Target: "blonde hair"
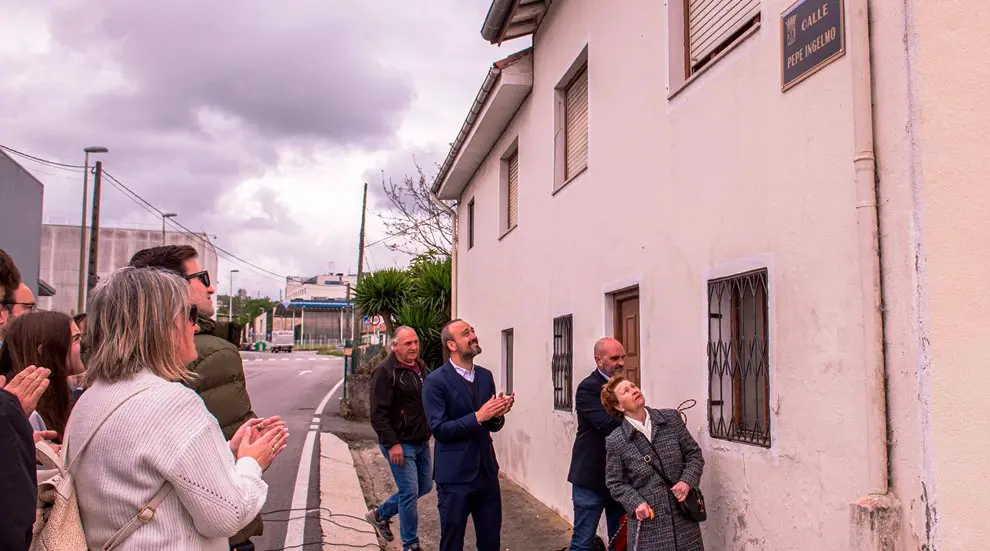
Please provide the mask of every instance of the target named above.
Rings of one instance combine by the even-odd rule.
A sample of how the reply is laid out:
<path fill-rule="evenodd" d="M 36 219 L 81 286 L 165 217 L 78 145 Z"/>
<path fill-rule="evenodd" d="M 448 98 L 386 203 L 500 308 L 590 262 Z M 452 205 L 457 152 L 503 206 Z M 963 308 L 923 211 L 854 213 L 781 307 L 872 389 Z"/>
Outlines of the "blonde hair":
<path fill-rule="evenodd" d="M 191 381 L 192 375 L 181 358 L 178 347 L 186 331 L 178 320 L 188 317 L 188 283 L 180 277 L 164 269 L 124 267 L 113 272 L 93 291 L 88 312 L 87 340 L 92 349 L 86 376 L 87 385 L 96 381 L 115 382 L 128 379 L 146 368 L 167 381 Z"/>

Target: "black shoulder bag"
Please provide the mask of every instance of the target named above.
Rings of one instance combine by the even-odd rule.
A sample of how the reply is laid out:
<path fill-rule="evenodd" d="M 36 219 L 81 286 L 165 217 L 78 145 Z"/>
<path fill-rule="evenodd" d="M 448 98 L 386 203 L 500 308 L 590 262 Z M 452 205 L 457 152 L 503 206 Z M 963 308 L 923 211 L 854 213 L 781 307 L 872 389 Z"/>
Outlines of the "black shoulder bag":
<path fill-rule="evenodd" d="M 697 523 L 704 522 L 707 518 L 707 513 L 703 494 L 698 488 L 691 487 L 684 501 L 677 501 L 677 505 L 682 514 L 691 520 Z M 647 439 L 649 445 L 657 459 L 655 463 L 651 461 L 649 456 L 645 457 L 644 461 L 652 466 L 655 471 L 659 474 L 667 486 L 671 488 L 676 484 L 669 479 L 664 471 L 659 454 L 651 442 Z M 639 435 L 646 439 L 645 435 Z"/>

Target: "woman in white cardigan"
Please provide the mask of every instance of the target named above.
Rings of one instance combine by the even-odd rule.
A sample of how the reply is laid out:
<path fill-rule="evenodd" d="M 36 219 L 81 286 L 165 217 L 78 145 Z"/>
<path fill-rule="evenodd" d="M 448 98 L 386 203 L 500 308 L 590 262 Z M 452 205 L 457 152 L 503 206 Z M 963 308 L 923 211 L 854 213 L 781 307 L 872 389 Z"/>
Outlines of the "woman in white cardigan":
<path fill-rule="evenodd" d="M 284 423 L 253 420 L 242 427 L 230 442 L 226 442 L 216 420 L 193 391 L 182 384 L 194 376 L 184 367 L 197 358 L 194 341 L 196 310 L 188 301 L 188 283 L 174 274 L 152 269 L 123 268 L 110 274 L 94 292 L 89 311 L 89 329 L 92 351 L 86 379 L 89 387 L 76 404 L 69 421 L 65 453 L 73 476 L 88 547 L 99 550 L 155 496 L 165 494 L 151 520 L 140 526 L 119 545 L 121 549 L 148 550 L 172 549 L 195 550 L 228 550 L 228 539 L 258 515 L 266 500 L 267 488 L 261 473 L 284 448 L 288 437 Z"/>

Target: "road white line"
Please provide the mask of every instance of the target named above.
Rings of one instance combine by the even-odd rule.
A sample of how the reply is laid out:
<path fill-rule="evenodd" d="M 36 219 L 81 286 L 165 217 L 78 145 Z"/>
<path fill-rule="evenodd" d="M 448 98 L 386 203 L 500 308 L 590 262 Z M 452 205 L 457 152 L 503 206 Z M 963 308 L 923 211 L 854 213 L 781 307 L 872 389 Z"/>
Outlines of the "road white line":
<path fill-rule="evenodd" d="M 313 372 L 310 370 L 302 370 L 298 372 L 298 375 L 303 375 Z"/>
<path fill-rule="evenodd" d="M 315 411 L 315 416 L 320 416 L 325 408 L 330 399 L 340 388 L 344 383 L 343 377 L 330 391 L 324 398 L 319 405 Z"/>
<path fill-rule="evenodd" d="M 312 459 L 318 428 L 314 429 L 312 425 L 305 439 L 290 506 L 293 510 L 289 517 L 296 516 L 301 517 L 288 521 L 283 549 L 300 549 L 304 543 L 305 531 L 305 516 L 299 514 L 306 509 L 308 500 L 310 475 L 312 467 Z M 340 389 L 344 382 L 343 377 L 325 396 L 315 411 L 314 418 L 319 419 L 331 397 Z"/>

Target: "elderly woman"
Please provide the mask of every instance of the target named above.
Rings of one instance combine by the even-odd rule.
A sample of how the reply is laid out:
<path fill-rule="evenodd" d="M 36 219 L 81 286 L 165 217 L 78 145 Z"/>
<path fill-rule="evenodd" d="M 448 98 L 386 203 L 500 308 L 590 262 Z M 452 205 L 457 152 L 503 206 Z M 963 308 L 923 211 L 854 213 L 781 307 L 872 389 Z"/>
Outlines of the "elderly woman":
<path fill-rule="evenodd" d="M 638 386 L 620 376 L 612 378 L 603 388 L 601 398 L 605 411 L 625 421 L 606 438 L 606 484 L 612 496 L 627 512 L 629 541 L 638 543 L 633 549 L 640 551 L 696 551 L 704 549 L 699 524 L 681 512 L 678 503 L 686 499 L 690 490 L 699 486 L 704 460 L 700 449 L 675 410 L 658 410 L 646 407 L 644 397 Z"/>
<path fill-rule="evenodd" d="M 176 275 L 152 269 L 124 268 L 111 273 L 94 292 L 89 311 L 89 328 L 92 353 L 86 376 L 89 388 L 79 399 L 70 417 L 64 444 L 69 470 L 74 474 L 78 501 L 88 548 L 103 550 L 109 541 L 130 549 L 229 550 L 228 539 L 248 524 L 263 509 L 268 489 L 261 473 L 284 448 L 288 434 L 280 422 L 259 430 L 260 419 L 243 424 L 229 443 L 197 394 L 183 384 L 194 376 L 184 367 L 198 357 L 193 339 L 197 326 L 197 309 L 188 300 L 188 283 Z M 132 521 L 145 506 L 158 507 L 146 524 Z"/>

